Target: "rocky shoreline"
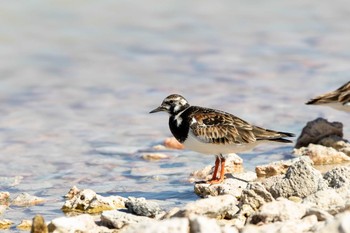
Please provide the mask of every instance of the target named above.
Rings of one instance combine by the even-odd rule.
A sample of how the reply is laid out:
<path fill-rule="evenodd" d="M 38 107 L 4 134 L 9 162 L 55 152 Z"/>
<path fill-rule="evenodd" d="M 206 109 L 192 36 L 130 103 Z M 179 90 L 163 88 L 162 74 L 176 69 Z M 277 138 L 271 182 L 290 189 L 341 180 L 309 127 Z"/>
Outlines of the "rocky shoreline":
<path fill-rule="evenodd" d="M 263 233 L 304 232 L 350 232 L 350 226 L 348 222 L 350 218 L 350 168 L 347 164 L 350 154 L 350 144 L 342 138 L 342 125 L 338 123 L 330 123 L 322 119 L 316 119 L 305 127 L 296 144 L 296 148 L 293 153 L 299 157 L 286 161 L 281 161 L 256 167 L 256 172 L 242 172 L 242 167 L 243 160 L 236 155 L 232 155 L 228 159 L 226 170 L 226 178 L 223 183 L 211 185 L 200 181 L 209 178 L 213 169 L 210 165 L 202 170 L 193 172 L 189 180 L 194 183 L 194 191 L 200 198 L 193 202 L 168 210 L 162 209 L 157 202 L 143 198 L 112 196 L 104 197 L 89 189 L 80 190 L 76 187 L 72 187 L 65 196 L 66 200 L 61 209 L 67 216 L 54 219 L 47 224 L 41 216 L 36 216 L 31 220 L 24 221 L 22 226 L 18 228 L 35 232 L 77 232 L 160 233 L 164 232 L 175 233 L 252 233 L 259 232 Z M 24 194 L 14 199 L 17 205 L 27 205 L 41 203 L 42 199 Z M 1 212 L 4 212 L 9 204 L 9 193 L 1 193 Z M 325 172 L 321 171 L 317 165 L 333 164 L 331 169 Z M 3 228 L 11 227 L 12 222 L 3 218 L 0 223 Z M 167 140 L 167 145 L 175 143 Z M 153 159 L 150 154 L 147 159 Z"/>

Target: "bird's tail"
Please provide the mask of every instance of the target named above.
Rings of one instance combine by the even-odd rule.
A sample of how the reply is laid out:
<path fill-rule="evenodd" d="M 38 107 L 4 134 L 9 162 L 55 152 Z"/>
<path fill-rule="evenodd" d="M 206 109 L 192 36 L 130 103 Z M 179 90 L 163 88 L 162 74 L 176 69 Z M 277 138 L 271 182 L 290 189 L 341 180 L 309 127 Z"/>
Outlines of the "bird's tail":
<path fill-rule="evenodd" d="M 287 132 L 282 132 L 266 129 L 259 127 L 255 127 L 254 129 L 257 140 L 265 140 L 278 142 L 285 143 L 289 143 L 293 142 L 290 140 L 284 138 L 286 137 L 294 137 L 295 135 L 295 134 Z"/>

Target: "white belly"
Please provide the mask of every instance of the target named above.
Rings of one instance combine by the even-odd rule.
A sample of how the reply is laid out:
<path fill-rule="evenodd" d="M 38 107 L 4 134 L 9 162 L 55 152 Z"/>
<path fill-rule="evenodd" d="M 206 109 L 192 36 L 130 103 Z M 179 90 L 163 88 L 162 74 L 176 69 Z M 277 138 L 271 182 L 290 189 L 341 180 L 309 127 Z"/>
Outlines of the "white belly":
<path fill-rule="evenodd" d="M 350 104 L 343 105 L 342 103 L 338 102 L 333 102 L 335 103 L 330 103 L 324 104 L 322 105 L 328 106 L 341 111 L 350 112 Z"/>
<path fill-rule="evenodd" d="M 199 140 L 190 132 L 187 139 L 186 140 L 183 144 L 184 145 L 186 149 L 192 150 L 200 153 L 207 154 L 211 154 L 215 155 L 233 153 L 237 153 L 245 151 L 248 151 L 252 149 L 262 142 L 262 141 L 252 143 L 242 144 L 225 144 L 227 145 L 220 144 L 206 143 Z"/>

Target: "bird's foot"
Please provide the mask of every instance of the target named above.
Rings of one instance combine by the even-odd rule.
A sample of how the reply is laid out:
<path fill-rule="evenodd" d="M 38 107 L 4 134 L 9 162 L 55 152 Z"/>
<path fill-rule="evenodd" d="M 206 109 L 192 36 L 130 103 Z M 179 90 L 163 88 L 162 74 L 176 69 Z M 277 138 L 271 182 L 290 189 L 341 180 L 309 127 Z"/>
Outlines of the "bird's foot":
<path fill-rule="evenodd" d="M 207 183 L 212 184 L 217 184 L 222 183 L 225 177 L 223 175 L 222 179 L 220 176 L 220 178 L 212 179 L 208 180 Z"/>

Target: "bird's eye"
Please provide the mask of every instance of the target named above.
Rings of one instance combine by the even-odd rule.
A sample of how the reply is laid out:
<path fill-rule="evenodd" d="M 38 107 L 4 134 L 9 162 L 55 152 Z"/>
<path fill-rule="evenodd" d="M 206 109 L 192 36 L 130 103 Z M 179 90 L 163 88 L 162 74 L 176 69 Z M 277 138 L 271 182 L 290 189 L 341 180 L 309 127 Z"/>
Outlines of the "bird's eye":
<path fill-rule="evenodd" d="M 174 103 L 174 100 L 170 100 L 169 103 L 172 104 Z"/>

